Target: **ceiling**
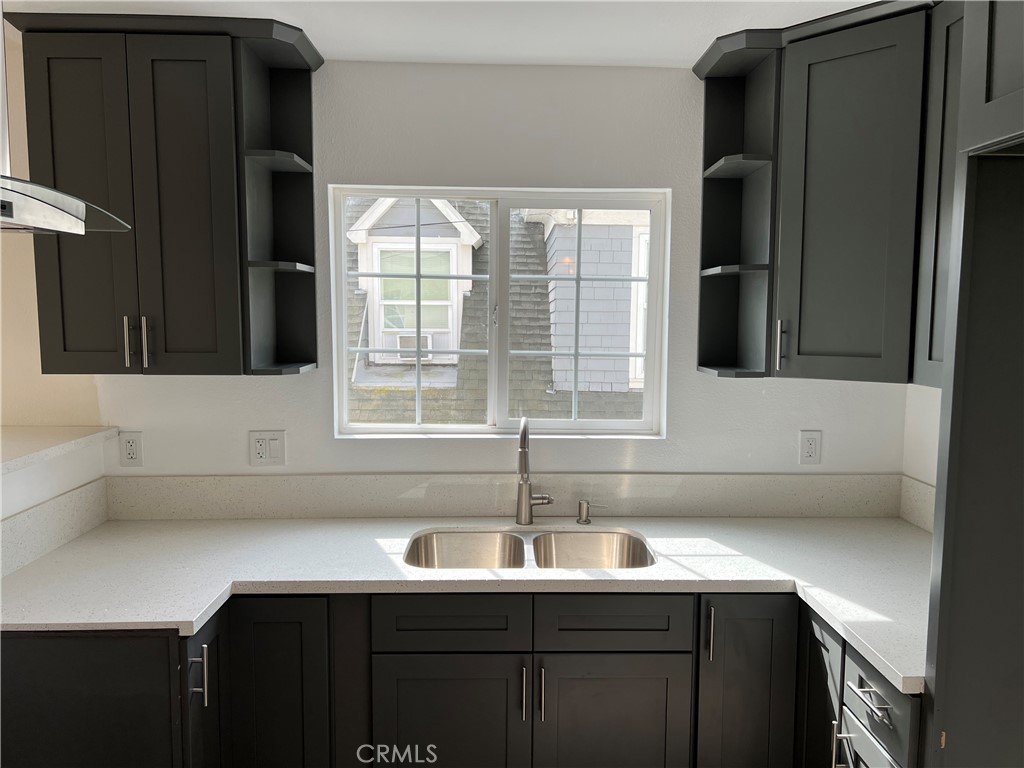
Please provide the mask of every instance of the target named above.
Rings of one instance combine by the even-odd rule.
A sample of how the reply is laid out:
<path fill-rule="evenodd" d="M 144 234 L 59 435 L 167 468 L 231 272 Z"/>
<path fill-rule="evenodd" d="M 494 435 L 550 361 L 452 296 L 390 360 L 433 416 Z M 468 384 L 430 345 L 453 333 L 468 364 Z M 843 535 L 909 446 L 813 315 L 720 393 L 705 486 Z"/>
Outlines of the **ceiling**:
<path fill-rule="evenodd" d="M 326 59 L 434 63 L 525 64 L 691 67 L 715 37 L 744 29 L 784 27 L 866 4 L 841 0 L 702 2 L 638 2 L 582 0 L 551 2 L 467 0 L 453 2 L 417 1 L 289 1 L 265 2 L 170 0 L 4 0 L 4 11 L 174 14 L 273 18 L 303 28 Z"/>

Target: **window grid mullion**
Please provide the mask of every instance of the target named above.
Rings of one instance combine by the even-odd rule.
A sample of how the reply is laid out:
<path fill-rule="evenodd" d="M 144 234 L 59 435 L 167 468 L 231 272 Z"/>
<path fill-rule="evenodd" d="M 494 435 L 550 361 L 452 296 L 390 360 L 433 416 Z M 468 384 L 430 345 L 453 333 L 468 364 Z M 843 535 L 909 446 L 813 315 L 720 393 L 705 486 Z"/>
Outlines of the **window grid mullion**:
<path fill-rule="evenodd" d="M 574 318 L 573 371 L 572 408 L 572 421 L 579 421 L 579 359 L 581 314 L 580 310 L 581 300 L 581 273 L 583 214 L 583 209 L 576 209 L 577 227 L 576 249 L 575 260 L 575 279 L 574 283 L 575 291 Z"/>
<path fill-rule="evenodd" d="M 422 299 L 421 272 L 421 199 L 416 197 L 415 206 L 415 235 L 414 248 L 416 319 L 416 354 L 415 377 L 415 422 L 417 426 L 422 425 L 422 311 L 421 303 Z"/>

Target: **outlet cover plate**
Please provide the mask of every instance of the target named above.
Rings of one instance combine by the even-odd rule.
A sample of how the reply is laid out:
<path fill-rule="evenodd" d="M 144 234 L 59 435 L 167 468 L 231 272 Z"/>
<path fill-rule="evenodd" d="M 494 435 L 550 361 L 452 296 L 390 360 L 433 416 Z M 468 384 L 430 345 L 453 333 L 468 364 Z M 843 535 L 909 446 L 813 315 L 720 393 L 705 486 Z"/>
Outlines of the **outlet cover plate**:
<path fill-rule="evenodd" d="M 285 430 L 276 431 L 249 431 L 249 465 L 254 466 L 282 466 L 286 464 L 285 438 Z"/>
<path fill-rule="evenodd" d="M 138 431 L 120 431 L 118 436 L 119 452 L 119 464 L 123 467 L 139 467 L 144 466 L 144 458 L 143 449 L 142 432 Z"/>
<path fill-rule="evenodd" d="M 819 430 L 801 430 L 799 434 L 799 464 L 817 465 L 821 463 L 822 437 L 822 432 Z"/>

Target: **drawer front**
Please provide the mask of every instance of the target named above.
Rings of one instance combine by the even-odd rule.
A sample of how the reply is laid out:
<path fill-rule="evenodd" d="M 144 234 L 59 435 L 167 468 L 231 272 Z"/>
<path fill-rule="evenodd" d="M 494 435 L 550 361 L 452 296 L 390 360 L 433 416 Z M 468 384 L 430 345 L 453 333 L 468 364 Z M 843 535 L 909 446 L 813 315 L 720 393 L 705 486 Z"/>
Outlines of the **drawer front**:
<path fill-rule="evenodd" d="M 844 736 L 841 740 L 840 752 L 842 756 L 841 763 L 849 768 L 899 768 L 898 763 L 889 756 L 883 748 L 868 732 L 852 713 L 844 707 L 841 723 L 841 731 Z"/>
<path fill-rule="evenodd" d="M 912 768 L 916 765 L 920 712 L 920 699 L 900 692 L 869 664 L 854 649 L 847 647 L 843 692 L 843 704 L 886 750 L 902 768 Z M 869 703 L 879 709 L 874 713 Z"/>
<path fill-rule="evenodd" d="M 371 640 L 373 652 L 530 651 L 532 638 L 532 595 L 455 595 L 377 595 L 372 597 L 372 629 Z"/>
<path fill-rule="evenodd" d="M 534 601 L 534 647 L 539 651 L 691 651 L 693 647 L 694 621 L 694 597 L 690 595 L 578 595 L 536 595 Z"/>

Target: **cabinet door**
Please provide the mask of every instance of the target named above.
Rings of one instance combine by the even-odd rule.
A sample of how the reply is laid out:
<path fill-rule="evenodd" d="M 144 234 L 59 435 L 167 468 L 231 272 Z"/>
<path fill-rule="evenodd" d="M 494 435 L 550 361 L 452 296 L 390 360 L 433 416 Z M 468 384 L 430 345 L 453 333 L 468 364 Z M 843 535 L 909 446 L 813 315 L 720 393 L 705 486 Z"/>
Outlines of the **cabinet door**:
<path fill-rule="evenodd" d="M 377 745 L 411 753 L 404 762 L 409 763 L 418 755 L 420 763 L 436 756 L 435 768 L 525 768 L 530 766 L 532 657 L 524 654 L 419 654 L 415 655 L 374 655 L 373 662 L 373 742 Z M 392 753 L 389 762 L 403 762 Z M 380 764 L 387 764 L 389 760 L 381 759 Z"/>
<path fill-rule="evenodd" d="M 235 765 L 257 768 L 310 768 L 328 765 L 330 748 L 328 625 L 327 598 L 278 597 L 274 598 L 233 598 L 230 611 L 231 718 L 232 754 Z"/>
<path fill-rule="evenodd" d="M 548 654 L 535 656 L 535 684 L 539 693 L 533 713 L 534 739 L 533 768 L 681 768 L 690 765 L 690 743 L 693 654 L 617 654 Z"/>
<path fill-rule="evenodd" d="M 130 225 L 134 222 L 125 37 L 117 34 L 69 34 L 26 33 L 23 38 L 29 159 L 32 180 L 73 195 L 113 213 Z M 34 239 L 42 373 L 141 373 L 138 330 L 139 314 L 134 231 L 118 233 L 90 232 L 84 235 L 36 235 Z M 130 353 L 126 359 L 124 321 L 131 325 L 128 336 Z"/>
<path fill-rule="evenodd" d="M 908 380 L 916 232 L 918 168 L 926 14 L 915 13 L 795 43 L 785 49 L 779 180 L 779 240 L 776 279 L 776 375 L 792 377 L 904 382 Z"/>
<path fill-rule="evenodd" d="M 171 768 L 181 765 L 180 683 L 178 665 L 179 640 L 174 632 L 53 632 L 34 633 L 18 632 L 3 634 L 0 661 L 0 730 L 0 763 L 6 768 L 51 768 L 55 766 L 81 768 Z"/>
<path fill-rule="evenodd" d="M 732 768 L 736 766 L 764 766 L 768 768 L 793 768 L 798 598 L 794 595 L 715 595 L 702 597 L 702 628 L 703 648 L 699 656 L 699 680 L 697 726 L 697 765 L 701 768 Z"/>
<path fill-rule="evenodd" d="M 917 384 L 939 387 L 941 383 L 949 267 L 954 228 L 954 184 L 958 166 L 966 170 L 958 160 L 957 141 L 963 32 L 963 4 L 946 0 L 931 11 L 931 29 L 928 73 L 926 130 L 923 162 L 924 166 L 917 288 L 917 310 L 912 381 Z"/>
<path fill-rule="evenodd" d="M 228 632 L 227 609 L 223 609 L 216 614 L 193 636 L 183 639 L 181 666 L 183 682 L 182 697 L 184 704 L 184 743 L 185 763 L 188 768 L 226 768 L 230 766 L 228 733 L 230 697 L 229 693 Z"/>
<path fill-rule="evenodd" d="M 796 748 L 795 765 L 799 768 L 821 768 L 830 764 L 832 745 L 832 723 L 840 721 L 844 678 L 844 663 L 843 642 L 840 636 L 810 609 L 801 603 L 799 625 Z"/>
<path fill-rule="evenodd" d="M 960 116 L 958 146 L 963 151 L 990 145 L 996 145 L 1008 139 L 1024 134 L 1024 10 L 1024 4 L 1015 0 L 978 0 L 965 3 L 963 69 L 961 86 L 963 108 Z"/>
<path fill-rule="evenodd" d="M 148 331 L 148 374 L 241 374 L 240 278 L 236 186 L 234 102 L 230 37 L 218 36 L 128 35 L 127 47 L 140 306 Z"/>

